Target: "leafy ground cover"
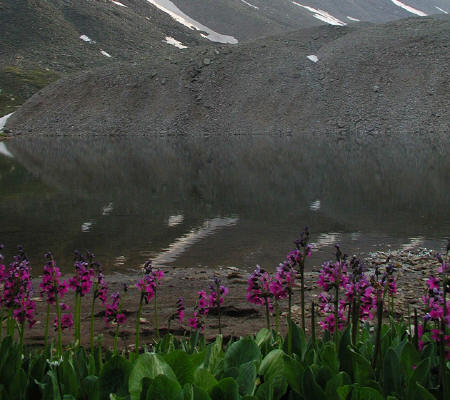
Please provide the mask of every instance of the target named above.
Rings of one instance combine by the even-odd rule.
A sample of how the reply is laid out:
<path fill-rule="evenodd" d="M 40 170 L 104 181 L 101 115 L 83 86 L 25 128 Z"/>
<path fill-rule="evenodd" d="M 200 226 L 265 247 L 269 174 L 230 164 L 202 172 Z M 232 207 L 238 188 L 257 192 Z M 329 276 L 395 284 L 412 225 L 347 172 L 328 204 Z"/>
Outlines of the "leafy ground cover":
<path fill-rule="evenodd" d="M 8 266 L 0 262 L 1 304 L 0 393 L 1 398 L 14 399 L 324 399 L 447 399 L 450 373 L 449 303 L 447 299 L 449 288 L 449 244 L 444 255 L 436 255 L 440 264 L 435 273 L 427 279 L 422 300 L 425 311 L 424 315 L 416 313 L 404 322 L 393 320 L 397 288 L 395 267 L 389 264 L 382 270 L 366 271 L 359 260 L 347 257 L 337 245 L 335 261 L 324 263 L 318 277 L 318 284 L 323 290 L 319 297 L 319 304 L 311 304 L 309 316 L 305 313 L 304 280 L 305 263 L 310 253 L 309 233 L 306 228 L 291 251 L 273 275 L 258 266 L 248 279 L 247 300 L 265 310 L 267 327 L 254 334 L 239 338 L 224 338 L 221 332 L 221 312 L 229 291 L 218 278 L 207 289 L 199 291 L 192 313 L 181 298 L 175 303 L 171 322 L 178 325 L 187 317 L 190 333 L 180 337 L 170 332 L 159 338 L 158 293 L 164 284 L 164 273 L 147 262 L 136 285 L 139 299 L 133 351 L 119 348 L 117 339 L 127 316 L 123 308 L 129 288 L 125 286 L 120 292 L 108 293 L 108 285 L 93 255 L 76 252 L 74 276 L 64 281 L 51 253 L 46 254 L 47 260 L 40 283 L 40 295 L 47 305 L 44 340 L 40 348 L 28 348 L 23 341 L 25 329 L 34 325 L 36 318 L 30 263 L 22 247 Z M 80 305 L 91 292 L 91 322 L 98 302 L 103 308 L 105 323 L 115 328 L 115 338 L 113 347 L 107 350 L 96 340 L 93 323 L 89 327 L 89 348 L 81 346 Z M 152 307 L 156 334 L 152 344 L 142 346 L 140 339 L 141 312 L 144 307 Z M 206 319 L 211 312 L 219 315 L 218 334 L 213 341 L 206 341 L 204 333 Z M 291 320 L 295 282 L 299 279 L 301 312 L 300 327 Z M 287 335 L 280 334 L 280 326 L 285 323 L 279 312 L 280 302 L 288 302 Z M 62 336 L 72 329 L 75 337 L 69 346 L 63 346 Z M 75 298 L 72 314 L 64 300 L 71 292 Z M 58 333 L 54 341 L 49 339 L 49 330 L 52 325 Z M 50 321 L 50 311 L 56 309 L 56 320 Z M 310 335 L 305 335 L 306 319 L 310 324 Z"/>

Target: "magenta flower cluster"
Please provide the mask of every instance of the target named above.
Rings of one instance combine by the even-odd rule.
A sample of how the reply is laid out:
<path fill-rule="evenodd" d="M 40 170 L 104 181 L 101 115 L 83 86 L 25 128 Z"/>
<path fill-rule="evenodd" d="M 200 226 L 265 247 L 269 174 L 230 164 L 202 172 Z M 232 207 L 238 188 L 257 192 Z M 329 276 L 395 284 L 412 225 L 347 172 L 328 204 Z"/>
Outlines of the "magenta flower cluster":
<path fill-rule="evenodd" d="M 3 286 L 1 298 L 1 305 L 12 312 L 13 318 L 21 325 L 27 322 L 31 328 L 35 323 L 35 303 L 32 299 L 33 293 L 32 287 L 31 270 L 30 264 L 21 246 L 18 249 L 18 255 L 14 256 L 14 260 L 7 269 L 2 263 L 0 266 L 0 282 Z M 3 259 L 3 256 L 0 256 L 0 263 Z M 4 247 L 2 245 L 0 249 Z"/>
<path fill-rule="evenodd" d="M 68 290 L 68 284 L 65 280 L 60 280 L 61 274 L 60 270 L 56 265 L 51 254 L 47 252 L 46 256 L 49 260 L 44 267 L 42 278 L 40 285 L 40 296 L 49 304 L 53 305 L 58 297 L 62 299 Z"/>
<path fill-rule="evenodd" d="M 75 275 L 69 279 L 69 287 L 79 295 L 84 296 L 90 292 L 93 283 L 93 279 L 95 275 L 95 272 L 88 261 L 77 252 L 76 253 L 76 259 L 74 264 L 75 270 Z"/>
<path fill-rule="evenodd" d="M 164 278 L 164 274 L 162 270 L 158 269 L 154 269 L 152 266 L 152 260 L 148 260 L 144 266 L 144 277 L 141 279 L 139 279 L 136 285 L 141 292 L 147 304 L 148 304 L 155 294 L 155 292 L 160 284 L 161 280 Z"/>
<path fill-rule="evenodd" d="M 119 292 L 114 292 L 116 293 L 111 294 L 111 304 L 105 304 L 105 316 L 104 318 L 106 326 L 109 327 L 111 322 L 113 322 L 119 325 L 123 325 L 126 320 L 125 314 L 121 311 L 120 302 L 121 296 Z"/>

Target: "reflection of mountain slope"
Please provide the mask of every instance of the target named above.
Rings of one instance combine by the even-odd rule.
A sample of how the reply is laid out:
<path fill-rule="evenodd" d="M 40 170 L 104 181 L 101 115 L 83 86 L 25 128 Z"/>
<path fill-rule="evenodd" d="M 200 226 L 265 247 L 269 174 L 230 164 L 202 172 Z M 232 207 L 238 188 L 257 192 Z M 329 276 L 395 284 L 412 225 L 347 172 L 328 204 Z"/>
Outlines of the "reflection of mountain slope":
<path fill-rule="evenodd" d="M 44 138 L 32 137 L 9 140 L 8 147 L 15 159 L 3 157 L 2 182 L 17 191 L 28 182 L 36 182 L 23 172 L 19 175 L 3 174 L 11 163 L 21 163 L 50 187 L 51 191 L 40 185 L 40 190 L 11 198 L 9 192 L 0 194 L 1 233 L 10 249 L 19 242 L 26 245 L 35 256 L 50 247 L 61 260 L 69 263 L 72 248 L 92 248 L 104 262 L 114 263 L 118 256 L 126 256 L 126 266 L 138 265 L 145 258 L 162 253 L 163 263 L 176 257 L 178 265 L 216 265 L 276 261 L 305 223 L 310 225 L 321 250 L 325 251 L 337 237 L 341 243 L 372 235 L 375 239 L 386 234 L 403 242 L 406 237 L 442 237 L 447 234 L 450 221 L 448 206 L 450 167 L 446 152 L 448 141 L 411 140 L 406 137 L 390 139 L 373 139 L 363 146 L 356 141 L 320 140 L 316 137 L 284 139 L 257 137 L 169 140 L 138 137 L 128 138 Z M 239 220 L 237 224 L 223 229 L 211 229 L 203 224 L 219 217 L 218 222 Z M 81 224 L 92 221 L 89 232 L 82 232 Z M 363 232 L 358 237 L 351 232 Z"/>
<path fill-rule="evenodd" d="M 170 60 L 158 58 L 142 66 L 130 67 L 119 65 L 74 76 L 59 81 L 46 88 L 27 102 L 8 122 L 8 127 L 15 133 L 29 134 L 34 132 L 55 135 L 77 134 L 170 135 L 300 135 L 306 132 L 344 137 L 358 134 L 362 137 L 404 133 L 414 135 L 426 132 L 444 135 L 448 134 L 449 66 L 448 38 L 450 33 L 450 19 L 425 17 L 405 20 L 362 29 L 328 26 L 295 32 L 261 41 L 200 51 L 181 52 Z M 316 55 L 320 61 L 312 63 L 307 55 Z"/>

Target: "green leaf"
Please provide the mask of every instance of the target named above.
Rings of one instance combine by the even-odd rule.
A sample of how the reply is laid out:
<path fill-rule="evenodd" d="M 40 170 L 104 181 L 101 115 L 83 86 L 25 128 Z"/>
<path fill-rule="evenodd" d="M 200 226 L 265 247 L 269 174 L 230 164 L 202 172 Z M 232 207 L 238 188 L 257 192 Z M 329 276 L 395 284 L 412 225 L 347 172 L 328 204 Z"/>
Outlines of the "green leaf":
<path fill-rule="evenodd" d="M 383 363 L 383 388 L 385 395 L 393 394 L 400 395 L 401 389 L 402 377 L 401 373 L 400 362 L 397 355 L 392 348 L 388 350 Z"/>
<path fill-rule="evenodd" d="M 82 381 L 82 388 L 84 392 L 85 398 L 89 399 L 90 400 L 99 400 L 100 398 L 100 391 L 99 378 L 95 376 L 89 375 L 91 376 L 86 376 Z"/>
<path fill-rule="evenodd" d="M 255 395 L 256 399 L 259 400 L 273 400 L 274 398 L 274 390 L 273 386 L 271 382 L 265 382 L 259 386 Z"/>
<path fill-rule="evenodd" d="M 337 374 L 339 371 L 339 361 L 338 356 L 334 342 L 329 342 L 325 343 L 320 352 L 320 357 L 323 363 L 329 367 L 334 374 Z"/>
<path fill-rule="evenodd" d="M 282 375 L 284 372 L 284 357 L 285 353 L 282 350 L 276 349 L 270 352 L 265 356 L 260 365 L 258 373 L 264 377 L 264 381 L 269 381 L 276 376 Z"/>
<path fill-rule="evenodd" d="M 325 388 L 326 398 L 328 400 L 340 400 L 339 393 L 338 395 L 337 389 L 342 386 L 351 384 L 351 380 L 347 373 L 342 371 L 332 377 L 327 383 Z"/>
<path fill-rule="evenodd" d="M 64 394 L 72 394 L 75 398 L 78 397 L 79 390 L 80 388 L 80 384 L 79 380 L 72 363 L 69 359 L 64 359 L 59 367 L 59 371 L 61 371 L 61 382 L 64 388 Z"/>
<path fill-rule="evenodd" d="M 225 378 L 219 381 L 217 385 L 213 387 L 210 393 L 212 400 L 239 400 L 240 396 L 239 395 L 239 388 L 237 382 L 232 378 Z"/>
<path fill-rule="evenodd" d="M 355 386 L 352 395 L 352 400 L 383 400 L 384 398 L 382 394 L 376 390 L 370 387 L 363 387 Z"/>
<path fill-rule="evenodd" d="M 253 394 L 255 388 L 256 380 L 256 371 L 255 362 L 251 361 L 241 365 L 239 368 L 239 372 L 237 380 L 237 383 L 239 387 L 239 393 L 242 395 L 249 395 Z"/>
<path fill-rule="evenodd" d="M 292 337 L 292 352 L 298 356 L 300 360 L 303 360 L 304 355 L 307 347 L 307 343 L 304 330 L 299 327 L 291 320 L 287 318 L 288 329 L 290 326 Z M 283 346 L 283 350 L 288 354 L 288 337 L 286 336 Z"/>
<path fill-rule="evenodd" d="M 266 345 L 270 343 L 272 339 L 272 333 L 269 329 L 265 328 L 263 328 L 256 334 L 256 338 L 255 339 L 256 343 L 261 349 L 266 348 Z"/>
<path fill-rule="evenodd" d="M 164 375 L 159 375 L 153 379 L 147 391 L 146 400 L 182 400 L 183 396 L 182 388 L 177 381 L 171 379 Z"/>
<path fill-rule="evenodd" d="M 303 393 L 303 380 L 304 368 L 302 364 L 296 360 L 289 356 L 285 354 L 283 358 L 284 362 L 284 366 L 283 375 L 287 380 L 289 385 L 295 392 L 300 394 Z"/>
<path fill-rule="evenodd" d="M 177 378 L 179 383 L 183 386 L 187 383 L 194 383 L 194 366 L 191 359 L 193 357 L 188 355 L 186 352 L 180 350 L 176 350 L 164 356 L 164 360 L 167 362 L 174 372 Z"/>
<path fill-rule="evenodd" d="M 100 398 L 103 399 L 108 399 L 110 393 L 114 393 L 120 396 L 128 395 L 128 383 L 132 366 L 129 361 L 120 356 L 113 356 L 103 367 L 99 380 Z"/>
<path fill-rule="evenodd" d="M 417 366 L 408 382 L 408 391 L 407 389 L 408 397 L 406 398 L 413 398 L 415 395 L 417 386 L 415 384 L 419 384 L 424 387 L 427 386 L 428 381 L 430 372 L 431 364 L 430 358 L 426 358 L 420 362 Z"/>
<path fill-rule="evenodd" d="M 198 387 L 205 390 L 207 392 L 209 392 L 218 382 L 215 378 L 208 370 L 201 368 L 200 368 L 195 372 L 194 377 L 194 384 Z"/>
<path fill-rule="evenodd" d="M 311 400 L 321 399 L 325 399 L 325 393 L 321 387 L 317 383 L 310 367 L 307 367 L 303 376 L 303 384 L 304 392 L 303 394 L 306 400 L 310 399 Z"/>
<path fill-rule="evenodd" d="M 337 392 L 339 400 L 347 400 L 347 398 L 352 390 L 353 385 L 344 385 L 337 388 Z"/>
<path fill-rule="evenodd" d="M 11 400 L 20 399 L 24 398 L 26 392 L 27 386 L 27 380 L 28 382 L 27 376 L 22 368 L 16 370 L 16 372 L 13 378 L 9 383 L 8 388 L 8 399 Z"/>
<path fill-rule="evenodd" d="M 260 361 L 261 357 L 261 352 L 258 346 L 255 341 L 251 338 L 243 338 L 236 342 L 231 345 L 228 349 L 225 354 L 224 361 L 224 371 L 226 372 L 232 368 L 239 368 L 239 366 L 245 363 L 252 361 Z"/>
<path fill-rule="evenodd" d="M 354 375 L 354 370 L 355 366 L 354 360 L 351 349 L 351 335 L 350 324 L 344 331 L 340 337 L 338 350 L 340 365 L 340 369 L 348 373 L 352 378 Z"/>
<path fill-rule="evenodd" d="M 165 375 L 166 377 L 175 381 L 177 380 L 176 376 L 172 369 L 164 360 L 161 356 L 149 353 L 142 353 L 137 359 L 131 371 L 129 379 L 129 390 L 132 400 L 139 400 L 142 389 L 142 378 L 147 377 L 153 379 L 160 375 Z"/>
<path fill-rule="evenodd" d="M 414 366 L 420 363 L 420 354 L 413 345 L 408 341 L 403 347 L 400 357 L 400 361 L 404 375 L 409 379 L 413 375 L 414 371 Z"/>
<path fill-rule="evenodd" d="M 436 400 L 435 396 L 434 396 L 424 387 L 419 383 L 416 382 L 416 390 L 414 396 L 415 397 L 410 399 L 414 400 Z"/>
<path fill-rule="evenodd" d="M 201 388 L 198 387 L 194 385 L 193 389 L 194 393 L 194 400 L 211 400 L 211 398 L 206 391 L 205 391 Z"/>
<path fill-rule="evenodd" d="M 204 367 L 208 369 L 213 375 L 217 375 L 222 371 L 223 365 L 224 354 L 222 350 L 223 342 L 223 336 L 219 334 L 216 338 L 215 342 L 207 346 L 206 354 L 204 360 Z"/>
<path fill-rule="evenodd" d="M 352 349 L 349 349 L 349 354 L 351 355 L 353 364 L 352 371 L 353 369 L 353 376 L 354 382 L 358 383 L 363 386 L 367 385 L 368 381 L 372 380 L 374 377 L 374 373 L 371 365 L 369 361 L 363 356 Z"/>

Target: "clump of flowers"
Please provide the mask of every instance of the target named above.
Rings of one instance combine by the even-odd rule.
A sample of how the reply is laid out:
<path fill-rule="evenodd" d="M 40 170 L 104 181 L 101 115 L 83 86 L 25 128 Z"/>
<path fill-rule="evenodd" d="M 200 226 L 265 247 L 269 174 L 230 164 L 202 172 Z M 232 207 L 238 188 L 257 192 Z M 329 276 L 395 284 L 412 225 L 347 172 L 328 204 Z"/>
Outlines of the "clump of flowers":
<path fill-rule="evenodd" d="M 331 333 L 335 333 L 336 329 L 341 330 L 346 322 L 345 313 L 346 303 L 345 299 L 340 298 L 340 290 L 346 288 L 350 281 L 348 274 L 348 265 L 347 256 L 343 256 L 338 245 L 336 245 L 336 256 L 337 260 L 335 263 L 325 262 L 322 266 L 319 276 L 318 284 L 324 291 L 319 296 L 320 303 L 319 308 L 322 313 L 326 314 L 325 320 L 319 322 L 320 326 Z"/>
<path fill-rule="evenodd" d="M 81 341 L 81 300 L 91 289 L 95 274 L 93 262 L 94 255 L 88 251 L 84 257 L 79 251 L 75 251 L 75 262 L 74 260 L 75 275 L 68 281 L 70 289 L 72 289 L 75 293 L 75 319 L 74 323 L 75 327 L 75 342 L 79 345 Z"/>
<path fill-rule="evenodd" d="M 20 347 L 22 347 L 25 322 L 28 322 L 30 329 L 35 323 L 35 303 L 32 299 L 33 294 L 31 274 L 31 267 L 28 259 L 22 247 L 18 246 L 18 253 L 14 258 L 12 262 L 7 269 L 4 265 L 0 270 L 2 275 L 3 291 L 1 299 L 2 309 L 2 313 L 4 307 L 8 312 L 8 316 L 7 331 L 9 335 L 14 336 L 15 324 L 17 320 L 20 340 Z"/>
<path fill-rule="evenodd" d="M 122 310 L 121 300 L 121 296 L 119 292 L 116 292 L 110 295 L 111 301 L 110 305 L 105 303 L 105 316 L 104 318 L 106 326 L 109 327 L 111 322 L 112 323 L 116 324 L 116 328 L 114 340 L 114 353 L 117 353 L 117 344 L 119 331 L 119 327 L 125 323 L 126 317 Z M 126 287 L 124 287 L 124 291 L 126 291 Z"/>
<path fill-rule="evenodd" d="M 154 301 L 154 316 L 155 328 L 158 338 L 159 336 L 158 320 L 157 297 L 157 290 L 160 285 L 160 283 L 164 277 L 164 274 L 162 270 L 153 268 L 151 259 L 144 264 L 143 271 L 143 277 L 137 281 L 136 287 L 140 290 L 140 301 L 137 315 L 136 330 L 136 354 L 139 350 L 139 344 L 140 322 L 142 312 L 143 302 L 148 304 L 153 297 Z"/>
<path fill-rule="evenodd" d="M 197 292 L 198 296 L 197 303 L 194 309 L 193 317 L 189 319 L 188 323 L 191 328 L 195 330 L 199 330 L 204 333 L 205 327 L 205 319 L 209 311 L 209 303 L 207 293 L 203 290 Z"/>
<path fill-rule="evenodd" d="M 270 289 L 271 278 L 268 272 L 262 269 L 258 264 L 256 268 L 250 276 L 248 280 L 247 295 L 247 300 L 251 303 L 258 305 L 265 305 L 266 309 L 266 317 L 267 329 L 271 330 L 270 329 L 270 319 L 269 312 L 274 309 L 271 300 L 273 295 Z"/>
<path fill-rule="evenodd" d="M 40 295 L 47 303 L 45 334 L 45 347 L 47 347 L 48 343 L 49 314 L 51 305 L 56 305 L 57 316 L 56 321 L 56 328 L 58 332 L 58 346 L 61 347 L 61 329 L 71 328 L 72 324 L 73 324 L 72 316 L 64 316 L 64 325 L 61 316 L 61 310 L 64 305 L 59 303 L 59 299 L 63 299 L 68 290 L 68 284 L 65 280 L 60 280 L 61 273 L 55 262 L 52 254 L 49 252 L 44 255 L 48 260 L 44 267 L 42 278 L 40 285 Z M 72 323 L 69 325 L 69 318 Z"/>
<path fill-rule="evenodd" d="M 91 263 L 95 268 L 95 274 L 96 278 L 94 283 L 93 290 L 91 307 L 90 326 L 90 341 L 91 351 L 94 351 L 94 325 L 95 303 L 98 298 L 104 306 L 107 299 L 108 286 L 104 278 L 104 277 L 101 265 L 98 263 Z"/>
<path fill-rule="evenodd" d="M 223 285 L 218 277 L 215 277 L 213 284 L 210 285 L 210 292 L 208 298 L 208 304 L 210 308 L 216 308 L 218 311 L 219 330 L 219 334 L 223 333 L 222 332 L 221 325 L 221 306 L 224 302 L 225 297 L 228 295 L 229 289 Z"/>

